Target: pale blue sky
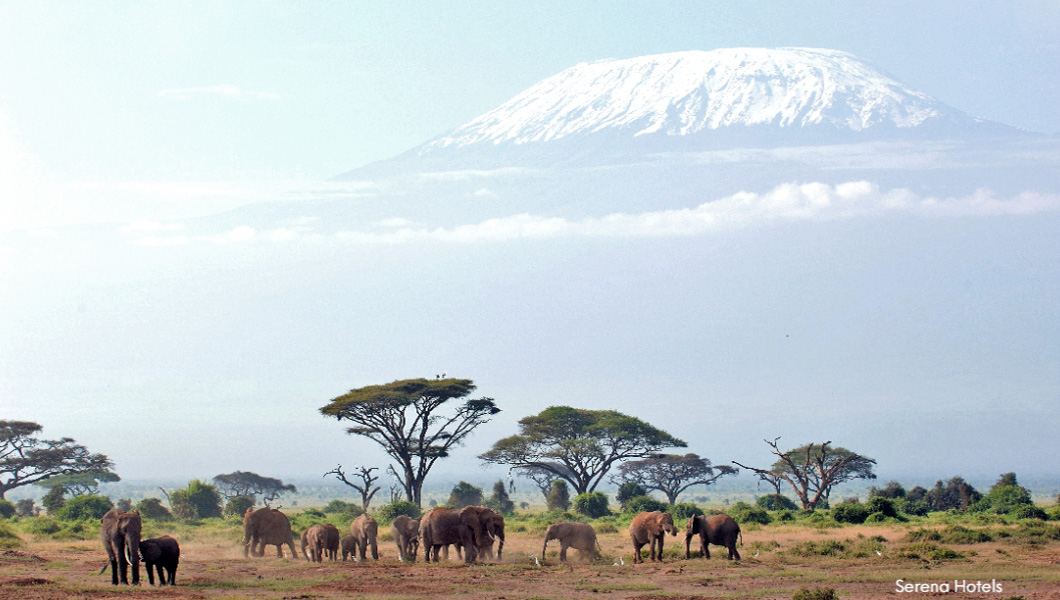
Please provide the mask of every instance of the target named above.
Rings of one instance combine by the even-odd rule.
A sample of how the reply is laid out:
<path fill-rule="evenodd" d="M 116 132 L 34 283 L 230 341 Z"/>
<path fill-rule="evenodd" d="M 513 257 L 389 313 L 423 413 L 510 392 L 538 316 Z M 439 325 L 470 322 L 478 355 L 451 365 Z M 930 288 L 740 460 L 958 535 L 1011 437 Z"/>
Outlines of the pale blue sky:
<path fill-rule="evenodd" d="M 406 151 L 501 104 L 522 90 L 581 61 L 734 46 L 811 46 L 848 51 L 917 89 L 972 115 L 1044 133 L 1060 134 L 1060 4 L 1053 2 L 408 2 L 0 2 L 0 416 L 39 420 L 49 437 L 71 436 L 113 456 L 123 477 L 211 476 L 238 469 L 310 477 L 334 467 L 337 447 L 352 461 L 384 461 L 315 411 L 351 387 L 441 372 L 473 379 L 505 409 L 452 463 L 474 470 L 473 455 L 514 430 L 517 419 L 555 403 L 625 409 L 667 429 L 716 461 L 767 462 L 762 438 L 783 435 L 794 444 L 831 438 L 881 459 L 881 471 L 945 476 L 1006 470 L 1056 472 L 1043 457 L 1055 452 L 1060 286 L 1056 189 L 1049 171 L 1024 188 L 1017 169 L 1000 193 L 974 192 L 978 179 L 956 198 L 929 198 L 931 169 L 920 169 L 914 186 L 900 169 L 852 187 L 859 204 L 848 215 L 801 210 L 837 193 L 842 177 L 816 182 L 842 159 L 825 151 L 790 178 L 806 188 L 722 182 L 695 202 L 662 196 L 651 206 L 615 208 L 592 203 L 592 181 L 550 222 L 556 230 L 540 238 L 539 206 L 516 207 L 496 221 L 436 223 L 418 214 L 397 214 L 415 227 L 410 241 L 379 235 L 380 223 L 343 222 L 336 236 L 310 218 L 275 224 L 256 212 L 236 212 L 205 222 L 161 223 L 289 197 L 288 191 Z M 384 200 L 417 195 L 456 205 L 470 198 L 557 200 L 500 177 L 450 184 L 420 182 L 378 194 Z M 701 219 L 682 234 L 651 229 L 676 218 Z M 732 198 L 747 189 L 764 209 L 748 216 Z M 622 210 L 627 230 L 600 236 L 599 225 Z M 934 147 L 904 161 L 919 167 L 941 156 Z M 97 229 L 63 230 L 78 223 L 108 223 Z M 768 211 L 798 201 L 790 215 Z"/>

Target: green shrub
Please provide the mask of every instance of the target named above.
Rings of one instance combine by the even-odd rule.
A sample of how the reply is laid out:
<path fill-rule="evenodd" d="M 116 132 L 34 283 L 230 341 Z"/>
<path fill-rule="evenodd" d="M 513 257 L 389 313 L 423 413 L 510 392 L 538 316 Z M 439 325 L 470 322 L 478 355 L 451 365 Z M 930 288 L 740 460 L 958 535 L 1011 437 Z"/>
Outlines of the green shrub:
<path fill-rule="evenodd" d="M 781 494 L 769 494 L 758 498 L 755 504 L 759 507 L 769 511 L 788 510 L 797 510 L 797 505 L 791 499 Z"/>
<path fill-rule="evenodd" d="M 641 512 L 648 512 L 659 511 L 668 512 L 669 505 L 656 499 L 646 495 L 629 498 L 623 505 L 623 512 L 629 514 L 635 515 Z"/>
<path fill-rule="evenodd" d="M 325 514 L 335 514 L 339 515 L 346 520 L 352 520 L 365 512 L 361 505 L 344 501 L 339 499 L 331 500 L 322 510 Z"/>
<path fill-rule="evenodd" d="M 5 499 L 0 499 L 0 518 L 8 519 L 16 515 L 17 510 L 16 505 Z"/>
<path fill-rule="evenodd" d="M 1046 520 L 1050 517 L 1044 510 L 1032 504 L 1020 506 L 1014 510 L 1014 514 L 1017 519 L 1031 519 Z"/>
<path fill-rule="evenodd" d="M 113 502 L 107 497 L 95 495 L 82 495 L 69 498 L 55 516 L 63 520 L 99 520 L 110 510 L 114 508 Z"/>
<path fill-rule="evenodd" d="M 691 517 L 704 514 L 703 510 L 693 503 L 678 503 L 671 506 L 669 511 L 676 523 L 681 522 L 685 522 Z"/>
<path fill-rule="evenodd" d="M 774 520 L 780 522 L 791 522 L 796 520 L 795 512 L 791 510 L 780 510 L 774 515 Z"/>
<path fill-rule="evenodd" d="M 618 488 L 616 495 L 616 500 L 622 507 L 623 512 L 629 512 L 626 508 L 626 503 L 633 498 L 649 495 L 647 489 L 639 483 L 634 481 L 624 481 Z"/>
<path fill-rule="evenodd" d="M 234 496 L 227 501 L 223 513 L 225 516 L 242 518 L 248 508 L 255 506 L 255 498 L 247 496 Z"/>
<path fill-rule="evenodd" d="M 459 509 L 468 506 L 477 506 L 482 504 L 483 500 L 483 490 L 465 481 L 461 481 L 454 486 L 446 503 L 455 509 Z"/>
<path fill-rule="evenodd" d="M 802 587 L 793 595 L 792 600 L 838 600 L 839 597 L 835 589 L 827 587 L 820 587 L 814 588 Z"/>
<path fill-rule="evenodd" d="M 550 511 L 557 510 L 566 511 L 570 509 L 571 503 L 569 489 L 566 481 L 560 479 L 552 480 L 549 492 L 546 497 L 547 507 Z"/>
<path fill-rule="evenodd" d="M 322 511 L 311 508 L 289 516 L 292 527 L 294 531 L 299 532 L 315 525 L 321 525 L 328 522 L 327 517 Z"/>
<path fill-rule="evenodd" d="M 186 488 L 177 490 L 169 494 L 169 501 L 175 516 L 182 519 L 189 520 L 208 518 L 222 518 L 221 496 L 216 487 L 196 479 L 190 482 Z"/>
<path fill-rule="evenodd" d="M 816 541 L 808 541 L 797 544 L 786 551 L 785 553 L 803 557 L 820 556 L 842 556 L 846 551 L 847 547 L 845 543 L 831 539 Z"/>
<path fill-rule="evenodd" d="M 904 558 L 936 561 L 965 558 L 961 554 L 951 549 L 945 547 L 941 547 L 931 542 L 917 542 L 919 543 L 910 544 L 899 549 L 898 554 Z"/>
<path fill-rule="evenodd" d="M 143 499 L 136 505 L 135 510 L 139 512 L 143 518 L 161 521 L 170 521 L 173 517 L 172 513 L 164 506 L 159 498 L 152 497 Z"/>
<path fill-rule="evenodd" d="M 909 542 L 918 542 L 923 541 L 965 545 L 992 541 L 993 537 L 985 531 L 971 529 L 958 525 L 949 525 L 941 530 L 921 528 L 910 532 L 903 538 Z"/>
<path fill-rule="evenodd" d="M 910 515 L 919 516 L 925 516 L 931 511 L 930 506 L 923 500 L 911 500 L 907 497 L 899 505 L 902 512 Z"/>
<path fill-rule="evenodd" d="M 880 513 L 884 516 L 894 518 L 898 517 L 898 511 L 893 500 L 889 498 L 881 496 L 874 496 L 865 504 L 870 513 Z"/>
<path fill-rule="evenodd" d="M 18 516 L 23 517 L 31 517 L 36 515 L 36 508 L 34 499 L 28 498 L 17 500 L 16 505 L 16 511 Z"/>
<path fill-rule="evenodd" d="M 399 500 L 382 506 L 375 512 L 378 519 L 385 522 L 392 522 L 397 516 L 404 515 L 417 519 L 421 517 L 422 513 L 420 509 L 415 503 L 404 500 Z"/>
<path fill-rule="evenodd" d="M 756 523 L 764 525 L 768 524 L 773 520 L 766 510 L 757 506 L 753 506 L 740 500 L 729 507 L 727 514 L 739 523 Z"/>
<path fill-rule="evenodd" d="M 41 502 L 49 514 L 55 515 L 65 502 L 65 487 L 57 485 L 53 487 L 42 497 Z"/>
<path fill-rule="evenodd" d="M 485 500 L 483 505 L 494 510 L 503 515 L 509 515 L 514 512 L 515 504 L 510 498 L 503 480 L 498 480 L 493 487 L 491 496 Z"/>
<path fill-rule="evenodd" d="M 573 504 L 574 511 L 592 518 L 599 518 L 610 514 L 608 498 L 603 492 L 592 492 L 582 493 L 575 497 Z"/>
<path fill-rule="evenodd" d="M 54 535 L 61 531 L 62 528 L 59 522 L 53 517 L 39 516 L 28 521 L 24 527 L 27 532 L 36 535 Z"/>
<path fill-rule="evenodd" d="M 23 543 L 21 539 L 13 528 L 9 525 L 5 523 L 0 523 L 0 548 L 9 549 L 21 546 Z"/>
<path fill-rule="evenodd" d="M 857 503 L 843 502 L 835 506 L 831 511 L 831 515 L 834 520 L 841 523 L 861 524 L 865 522 L 871 512 L 867 506 Z"/>

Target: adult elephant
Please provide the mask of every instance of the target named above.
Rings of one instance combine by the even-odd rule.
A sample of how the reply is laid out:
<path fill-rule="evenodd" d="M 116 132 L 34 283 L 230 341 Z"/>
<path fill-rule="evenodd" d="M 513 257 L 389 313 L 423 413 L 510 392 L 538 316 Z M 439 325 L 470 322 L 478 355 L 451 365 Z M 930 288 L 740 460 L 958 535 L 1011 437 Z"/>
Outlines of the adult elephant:
<path fill-rule="evenodd" d="M 107 553 L 112 574 L 112 585 L 122 584 L 129 584 L 128 577 L 128 569 L 131 563 L 132 569 L 132 585 L 139 585 L 140 548 L 142 524 L 139 512 L 124 512 L 115 508 L 108 511 L 101 519 L 101 540 Z"/>
<path fill-rule="evenodd" d="M 287 545 L 290 549 L 291 558 L 297 558 L 290 522 L 287 516 L 279 510 L 266 507 L 256 510 L 251 507 L 245 513 L 243 521 L 245 534 L 243 539 L 244 551 L 244 557 L 248 557 L 248 552 L 259 557 L 264 556 L 265 545 L 276 545 L 278 558 L 283 558 L 282 546 Z"/>
<path fill-rule="evenodd" d="M 567 548 L 573 548 L 579 551 L 579 558 L 583 560 L 587 557 L 591 560 L 596 557 L 599 547 L 595 531 L 589 524 L 574 522 L 565 522 L 551 525 L 546 531 L 541 555 L 543 560 L 549 540 L 558 540 L 560 544 L 559 558 L 562 563 L 567 561 Z"/>
<path fill-rule="evenodd" d="M 314 562 L 322 562 L 324 549 L 326 545 L 328 533 L 325 527 L 321 525 L 315 525 L 302 532 L 300 538 L 303 556 L 309 561 Z"/>
<path fill-rule="evenodd" d="M 478 507 L 485 509 L 479 514 L 488 536 L 480 541 L 477 547 L 476 551 L 479 556 L 491 560 L 494 558 L 494 552 L 493 545 L 497 542 L 496 560 L 501 561 L 505 541 L 504 524 L 504 518 L 499 512 L 485 507 Z"/>
<path fill-rule="evenodd" d="M 353 536 L 357 546 L 357 553 L 360 561 L 366 560 L 366 554 L 367 548 L 370 544 L 372 558 L 378 561 L 378 547 L 377 543 L 378 529 L 378 523 L 374 518 L 367 514 L 362 514 L 352 521 L 350 527 L 350 531 Z"/>
<path fill-rule="evenodd" d="M 332 524 L 328 523 L 323 525 L 325 532 L 325 541 L 324 552 L 326 557 L 333 561 L 337 560 L 339 550 L 341 534 L 338 528 Z"/>
<path fill-rule="evenodd" d="M 642 562 L 640 551 L 643 545 L 650 544 L 650 560 L 662 562 L 663 544 L 666 532 L 676 537 L 677 532 L 670 514 L 659 511 L 652 512 L 641 512 L 633 518 L 629 530 L 634 552 L 634 563 Z"/>
<path fill-rule="evenodd" d="M 150 585 L 155 585 L 153 569 L 157 569 L 160 586 L 168 585 L 175 585 L 175 574 L 179 565 L 180 549 L 178 542 L 170 536 L 165 535 L 160 537 L 142 540 L 140 546 Z"/>
<path fill-rule="evenodd" d="M 438 562 L 440 549 L 449 544 L 454 544 L 463 549 L 465 563 L 473 563 L 477 557 L 477 548 L 492 542 L 489 533 L 486 529 L 486 513 L 489 509 L 476 506 L 469 506 L 459 510 L 440 508 L 430 509 L 420 520 L 420 534 L 425 553 L 425 561 Z"/>
<path fill-rule="evenodd" d="M 738 523 L 725 513 L 711 516 L 700 515 L 689 518 L 686 529 L 686 548 L 685 559 L 690 558 L 690 544 L 693 537 L 698 534 L 700 538 L 701 555 L 708 559 L 710 559 L 709 544 L 725 546 L 728 550 L 728 560 L 742 560 L 736 548 L 737 538 L 742 545 L 742 535 Z"/>
<path fill-rule="evenodd" d="M 393 521 L 391 527 L 391 533 L 398 550 L 399 559 L 403 561 L 415 562 L 418 550 L 420 533 L 419 532 L 419 520 L 410 517 L 405 515 L 399 515 Z"/>

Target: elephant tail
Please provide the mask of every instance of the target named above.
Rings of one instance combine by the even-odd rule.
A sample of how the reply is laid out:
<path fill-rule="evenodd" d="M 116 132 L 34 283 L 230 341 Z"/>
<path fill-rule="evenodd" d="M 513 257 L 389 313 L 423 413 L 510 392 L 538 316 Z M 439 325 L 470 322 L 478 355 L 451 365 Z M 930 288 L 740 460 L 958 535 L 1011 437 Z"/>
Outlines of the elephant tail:
<path fill-rule="evenodd" d="M 110 565 L 109 561 L 108 563 L 105 563 L 103 567 L 99 573 L 99 575 L 102 575 L 107 570 Z"/>
<path fill-rule="evenodd" d="M 740 545 L 743 546 L 744 544 L 743 538 L 742 535 L 742 531 L 740 531 L 739 534 Z"/>

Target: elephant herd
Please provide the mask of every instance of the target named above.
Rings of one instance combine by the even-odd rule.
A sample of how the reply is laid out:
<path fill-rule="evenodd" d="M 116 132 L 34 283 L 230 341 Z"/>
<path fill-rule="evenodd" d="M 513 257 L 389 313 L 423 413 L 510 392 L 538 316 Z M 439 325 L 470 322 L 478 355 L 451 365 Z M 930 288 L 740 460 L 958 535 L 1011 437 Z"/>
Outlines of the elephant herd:
<path fill-rule="evenodd" d="M 505 541 L 503 516 L 491 509 L 479 506 L 470 506 L 457 510 L 442 508 L 429 509 L 419 521 L 403 515 L 395 518 L 390 528 L 400 562 L 414 562 L 421 544 L 427 562 L 448 558 L 448 548 L 452 545 L 467 564 L 484 559 L 501 559 Z M 101 538 L 109 560 L 100 575 L 110 566 L 113 585 L 129 583 L 128 570 L 132 567 L 132 585 L 139 584 L 139 562 L 143 557 L 150 584 L 154 585 L 153 569 L 157 569 L 160 585 L 173 584 L 181 552 L 177 541 L 168 535 L 141 541 L 141 520 L 138 512 L 123 512 L 113 508 L 102 517 Z M 342 560 L 364 561 L 369 553 L 378 561 L 378 523 L 370 515 L 362 514 L 351 522 L 350 533 L 342 537 L 337 527 L 330 524 L 311 526 L 300 534 L 301 555 L 308 561 L 337 560 L 341 549 Z M 277 509 L 265 507 L 260 509 L 249 508 L 244 515 L 244 557 L 264 555 L 266 545 L 276 545 L 278 557 L 283 558 L 283 547 L 288 546 L 292 558 L 298 557 L 289 518 Z M 709 543 L 728 548 L 728 559 L 741 560 L 735 544 L 742 539 L 738 523 L 727 515 L 695 516 L 687 521 L 685 558 L 690 558 L 692 538 L 699 536 L 700 554 L 709 559 Z M 670 514 L 657 511 L 640 513 L 633 518 L 629 530 L 634 553 L 634 563 L 642 562 L 641 548 L 649 544 L 650 561 L 662 561 L 664 535 L 677 536 L 677 530 Z M 600 549 L 595 532 L 589 524 L 568 522 L 550 525 L 545 532 L 542 559 L 550 541 L 556 540 L 560 543 L 559 559 L 566 562 L 568 548 L 577 549 L 581 559 L 597 557 Z"/>

